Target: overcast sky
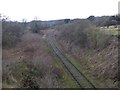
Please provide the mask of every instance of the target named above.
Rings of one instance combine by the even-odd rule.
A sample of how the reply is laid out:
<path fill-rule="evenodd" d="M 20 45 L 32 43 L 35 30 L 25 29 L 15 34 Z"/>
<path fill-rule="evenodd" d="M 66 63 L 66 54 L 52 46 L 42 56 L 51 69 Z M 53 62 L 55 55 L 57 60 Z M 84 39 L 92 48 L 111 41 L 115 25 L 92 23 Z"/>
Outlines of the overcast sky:
<path fill-rule="evenodd" d="M 35 18 L 33 17 L 38 17 L 38 19 L 43 20 L 53 20 L 58 19 L 71 18 L 69 19 L 78 18 L 85 18 L 91 15 L 99 16 L 106 15 L 114 15 L 118 13 L 118 1 L 120 1 L 120 0 L 0 0 L 0 13 L 4 15 L 9 16 L 10 19 L 13 20 L 21 21 L 23 18 L 27 19 L 27 21 L 33 20 Z"/>

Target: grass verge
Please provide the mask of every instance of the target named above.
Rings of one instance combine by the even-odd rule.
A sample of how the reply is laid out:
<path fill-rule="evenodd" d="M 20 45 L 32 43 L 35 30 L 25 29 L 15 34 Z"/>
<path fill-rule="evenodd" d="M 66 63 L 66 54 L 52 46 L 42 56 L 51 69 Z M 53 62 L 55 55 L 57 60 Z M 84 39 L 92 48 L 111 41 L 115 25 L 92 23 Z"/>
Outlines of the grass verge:
<path fill-rule="evenodd" d="M 48 52 L 54 57 L 54 63 L 57 69 L 58 67 L 62 72 L 62 77 L 64 81 L 65 86 L 68 88 L 77 88 L 77 86 L 70 76 L 69 77 L 68 72 L 67 74 L 63 66 L 62 65 L 62 64 L 58 58 L 57 59 L 57 55 L 56 57 L 52 52 L 53 52 L 52 48 L 48 48 Z M 46 42 L 48 45 L 47 41 Z"/>

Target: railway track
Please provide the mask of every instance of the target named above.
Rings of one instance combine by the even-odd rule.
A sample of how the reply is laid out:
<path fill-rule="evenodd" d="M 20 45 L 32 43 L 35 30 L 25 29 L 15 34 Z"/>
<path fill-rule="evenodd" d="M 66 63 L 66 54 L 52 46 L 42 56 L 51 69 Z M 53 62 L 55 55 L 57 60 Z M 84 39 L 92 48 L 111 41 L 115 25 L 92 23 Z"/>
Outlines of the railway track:
<path fill-rule="evenodd" d="M 72 78 L 78 86 L 80 88 L 84 90 L 84 88 L 91 88 L 95 90 L 96 90 L 95 86 L 87 79 L 75 65 L 69 60 L 57 46 L 55 43 L 55 41 L 52 35 L 52 33 L 49 33 L 48 36 L 48 41 L 49 45 L 52 49 L 54 53 L 59 59 L 60 61 L 63 65 L 67 72 Z"/>

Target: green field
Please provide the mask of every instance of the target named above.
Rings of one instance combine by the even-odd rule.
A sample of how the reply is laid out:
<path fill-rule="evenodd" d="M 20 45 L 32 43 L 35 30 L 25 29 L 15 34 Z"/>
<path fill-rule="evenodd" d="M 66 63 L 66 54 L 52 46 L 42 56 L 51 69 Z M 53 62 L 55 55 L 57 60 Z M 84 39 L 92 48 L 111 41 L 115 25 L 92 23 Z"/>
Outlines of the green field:
<path fill-rule="evenodd" d="M 116 35 L 120 35 L 120 25 L 116 26 L 112 26 L 106 27 L 100 27 L 100 30 L 102 30 L 107 34 Z"/>

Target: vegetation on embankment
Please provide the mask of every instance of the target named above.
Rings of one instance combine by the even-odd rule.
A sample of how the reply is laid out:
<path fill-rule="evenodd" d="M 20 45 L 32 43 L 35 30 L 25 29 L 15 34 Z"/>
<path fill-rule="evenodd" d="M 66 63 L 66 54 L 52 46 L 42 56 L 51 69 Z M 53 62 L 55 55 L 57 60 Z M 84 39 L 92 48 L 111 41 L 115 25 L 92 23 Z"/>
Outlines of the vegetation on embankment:
<path fill-rule="evenodd" d="M 89 78 L 92 78 L 96 83 L 97 81 L 99 85 L 97 86 L 102 87 L 118 87 L 118 78 L 119 80 L 118 73 L 118 38 L 115 36 L 107 34 L 100 30 L 99 29 L 99 28 L 92 24 L 91 23 L 90 21 L 86 20 L 78 20 L 80 21 L 70 23 L 56 27 L 57 31 L 54 32 L 55 36 L 57 40 L 67 53 L 73 56 L 76 60 L 76 61 L 81 67 L 84 74 L 89 76 Z"/>
<path fill-rule="evenodd" d="M 49 50 L 49 48 L 46 43 L 41 33 L 34 33 L 29 30 L 21 29 L 21 24 L 15 23 L 6 22 L 9 26 L 4 27 L 3 30 L 3 74 L 3 81 L 2 79 L 3 84 L 3 88 L 57 88 L 70 87 L 74 87 L 74 84 L 72 80 L 67 75 L 67 74 L 61 66 L 56 63 L 56 60 Z M 2 24 L 5 25 L 7 24 Z M 68 81 L 70 82 L 67 82 Z"/>
<path fill-rule="evenodd" d="M 64 19 L 66 20 L 47 21 L 43 21 L 19 22 L 14 22 L 10 21 L 2 20 L 2 28 L 3 26 L 2 35 L 2 39 L 3 51 L 2 55 L 3 63 L 3 86 L 4 88 L 9 87 L 7 88 L 16 87 L 14 88 L 21 87 L 26 87 L 35 88 L 39 87 L 48 88 L 54 88 L 59 87 L 57 88 L 68 87 L 75 87 L 73 81 L 69 78 L 60 64 L 56 59 L 51 53 L 46 44 L 43 37 L 41 37 L 45 34 L 39 30 L 41 30 L 55 27 L 58 31 L 55 31 L 57 41 L 59 42 L 66 52 L 68 56 L 72 56 L 70 58 L 74 57 L 73 62 L 77 63 L 78 68 L 80 67 L 84 74 L 96 82 L 97 81 L 100 87 L 117 87 L 117 80 L 119 79 L 117 70 L 118 70 L 118 47 L 117 37 L 113 35 L 105 34 L 104 31 L 100 30 L 99 31 L 100 27 L 104 27 L 106 22 L 105 17 L 101 17 L 101 18 L 92 19 L 88 18 L 88 20 L 82 20 L 80 19 L 76 20 Z M 103 20 L 105 20 L 103 25 L 102 25 Z M 98 23 L 94 25 L 93 26 L 94 23 Z M 109 20 L 112 21 L 113 24 L 113 20 Z M 110 28 L 110 27 L 106 29 L 106 30 Z"/>

